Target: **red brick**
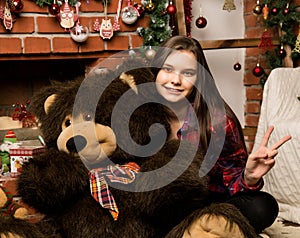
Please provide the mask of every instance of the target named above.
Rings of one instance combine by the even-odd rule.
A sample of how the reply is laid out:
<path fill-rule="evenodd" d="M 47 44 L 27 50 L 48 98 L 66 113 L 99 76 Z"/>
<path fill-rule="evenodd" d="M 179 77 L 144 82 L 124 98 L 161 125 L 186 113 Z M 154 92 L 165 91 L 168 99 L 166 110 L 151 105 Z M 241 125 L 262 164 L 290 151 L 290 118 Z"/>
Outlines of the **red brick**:
<path fill-rule="evenodd" d="M 129 41 L 128 36 L 114 36 L 108 41 L 107 42 L 107 50 L 128 50 L 129 45 Z"/>
<path fill-rule="evenodd" d="M 244 16 L 245 24 L 247 27 L 256 27 L 258 24 L 257 17 L 255 15 L 251 14 L 250 15 Z"/>
<path fill-rule="evenodd" d="M 50 45 L 50 41 L 48 38 L 44 37 L 26 37 L 24 40 L 24 52 L 25 54 L 38 53 L 50 53 L 51 51 Z"/>
<path fill-rule="evenodd" d="M 131 39 L 132 47 L 134 48 L 138 48 L 142 46 L 143 44 L 143 38 L 141 36 L 135 35 L 131 35 Z"/>
<path fill-rule="evenodd" d="M 37 17 L 36 21 L 37 23 L 37 32 L 40 33 L 59 33 L 63 34 L 66 33 L 70 34 L 64 30 L 60 25 L 59 21 L 53 16 L 47 17 Z"/>
<path fill-rule="evenodd" d="M 244 77 L 244 85 L 259 85 L 260 83 L 260 79 L 259 77 L 255 77 L 252 72 L 252 68 L 251 70 L 248 71 L 250 72 L 245 72 Z"/>
<path fill-rule="evenodd" d="M 262 98 L 262 89 L 260 88 L 250 87 L 246 87 L 246 96 L 247 100 L 261 100 Z"/>
<path fill-rule="evenodd" d="M 259 115 L 246 115 L 245 118 L 245 125 L 248 126 L 257 126 L 258 124 L 259 119 Z"/>
<path fill-rule="evenodd" d="M 79 47 L 77 43 L 73 41 L 70 37 L 54 37 L 52 41 L 53 48 L 52 52 L 55 53 L 78 53 L 78 47 Z"/>
<path fill-rule="evenodd" d="M 32 17 L 28 17 L 22 16 L 24 17 L 18 17 L 16 21 L 15 23 L 14 21 L 13 27 L 11 31 L 11 33 L 25 33 L 30 34 L 34 32 L 34 18 Z"/>
<path fill-rule="evenodd" d="M 0 38 L 0 54 L 18 54 L 22 53 L 22 44 L 21 39 L 12 37 L 8 37 L 10 38 Z"/>
<path fill-rule="evenodd" d="M 80 52 L 85 53 L 83 52 L 88 52 L 103 51 L 104 49 L 104 42 L 100 36 L 100 35 L 98 36 L 89 36 L 89 37 L 85 43 L 80 44 Z"/>
<path fill-rule="evenodd" d="M 81 4 L 80 8 L 78 9 L 82 12 L 103 12 L 103 6 L 102 1 L 89 0 L 88 2 L 86 1 L 82 1 Z"/>
<path fill-rule="evenodd" d="M 245 107 L 245 113 L 260 113 L 260 110 L 261 106 L 260 101 L 257 101 L 253 102 L 246 102 Z"/>

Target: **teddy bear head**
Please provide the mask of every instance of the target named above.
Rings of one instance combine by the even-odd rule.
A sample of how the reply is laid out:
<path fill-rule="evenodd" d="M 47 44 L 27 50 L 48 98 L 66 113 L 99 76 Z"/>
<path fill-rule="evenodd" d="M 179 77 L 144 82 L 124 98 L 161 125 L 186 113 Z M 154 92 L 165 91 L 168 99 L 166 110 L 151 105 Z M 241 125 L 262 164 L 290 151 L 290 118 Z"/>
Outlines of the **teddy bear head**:
<path fill-rule="evenodd" d="M 126 62 L 120 66 L 116 72 L 109 71 L 100 74 L 93 70 L 85 79 L 77 79 L 71 82 L 55 83 L 35 95 L 32 99 L 32 111 L 38 119 L 45 142 L 48 147 L 56 147 L 58 150 L 79 155 L 82 160 L 88 168 L 97 167 L 108 158 L 118 163 L 118 158 L 122 158 L 122 162 L 133 155 L 140 157 L 146 156 L 159 150 L 170 133 L 169 119 L 170 113 L 164 105 L 160 103 L 155 90 L 154 77 L 149 68 L 140 66 L 136 67 L 140 64 L 135 61 L 135 66 L 132 70 Z"/>

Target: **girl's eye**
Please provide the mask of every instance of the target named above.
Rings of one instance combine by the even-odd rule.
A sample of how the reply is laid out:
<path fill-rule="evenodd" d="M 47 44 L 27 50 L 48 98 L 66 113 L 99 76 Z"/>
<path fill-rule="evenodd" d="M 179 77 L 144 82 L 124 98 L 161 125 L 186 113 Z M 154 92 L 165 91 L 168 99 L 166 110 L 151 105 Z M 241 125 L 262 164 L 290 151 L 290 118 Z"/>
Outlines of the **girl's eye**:
<path fill-rule="evenodd" d="M 195 76 L 196 72 L 194 71 L 184 71 L 183 74 L 185 77 L 191 77 Z"/>
<path fill-rule="evenodd" d="M 162 68 L 164 71 L 169 73 L 172 72 L 172 68 L 170 67 L 166 67 L 166 66 Z"/>
<path fill-rule="evenodd" d="M 86 114 L 85 116 L 84 114 L 84 120 L 87 121 L 91 121 L 92 120 L 92 116 L 90 114 Z"/>

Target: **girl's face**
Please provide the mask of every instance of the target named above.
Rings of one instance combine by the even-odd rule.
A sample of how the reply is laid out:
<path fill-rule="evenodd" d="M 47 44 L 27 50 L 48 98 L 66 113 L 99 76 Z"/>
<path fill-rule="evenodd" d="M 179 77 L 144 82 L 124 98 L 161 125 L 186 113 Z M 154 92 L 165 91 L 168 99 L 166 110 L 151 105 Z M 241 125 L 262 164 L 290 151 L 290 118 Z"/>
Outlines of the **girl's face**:
<path fill-rule="evenodd" d="M 197 78 L 197 63 L 195 55 L 191 52 L 182 50 L 180 51 L 175 51 L 170 54 L 165 61 L 161 69 L 158 74 L 156 80 L 156 87 L 158 91 L 167 101 L 172 102 L 178 102 L 183 99 L 188 97 L 192 91 Z"/>

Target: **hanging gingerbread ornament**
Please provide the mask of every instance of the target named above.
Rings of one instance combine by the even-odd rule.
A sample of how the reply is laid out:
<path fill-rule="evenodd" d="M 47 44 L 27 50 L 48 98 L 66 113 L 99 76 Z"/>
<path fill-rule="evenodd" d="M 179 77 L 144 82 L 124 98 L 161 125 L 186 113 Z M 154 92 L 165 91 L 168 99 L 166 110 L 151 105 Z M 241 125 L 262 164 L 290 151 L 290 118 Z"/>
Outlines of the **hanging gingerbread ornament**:
<path fill-rule="evenodd" d="M 63 10 L 60 10 L 60 13 L 56 15 L 57 19 L 60 21 L 60 25 L 67 30 L 68 30 L 73 27 L 78 19 L 78 15 L 79 10 L 78 9 L 80 4 L 78 1 L 76 4 L 76 12 L 75 14 L 73 8 L 72 11 L 68 3 L 68 0 L 65 0 L 64 7 L 63 5 Z"/>
<path fill-rule="evenodd" d="M 48 9 L 50 14 L 55 16 L 60 13 L 60 7 L 56 0 L 54 0 L 52 4 L 50 5 L 49 5 Z"/>
<path fill-rule="evenodd" d="M 128 4 L 127 7 L 123 8 L 121 12 L 121 17 L 122 21 L 126 24 L 134 24 L 137 20 L 139 16 L 139 13 L 136 8 L 131 5 L 131 2 L 132 1 L 128 0 Z"/>
<path fill-rule="evenodd" d="M 6 4 L 4 8 L 1 5 L 0 10 L 0 17 L 3 21 L 3 24 L 6 30 L 12 30 L 13 26 L 13 24 L 16 20 L 16 18 L 11 12 L 7 2 L 6 3 Z"/>
<path fill-rule="evenodd" d="M 263 75 L 264 74 L 264 70 L 260 65 L 258 62 L 257 65 L 253 68 L 252 72 L 254 76 L 259 77 Z"/>
<path fill-rule="evenodd" d="M 259 0 L 257 0 L 257 2 L 255 6 L 252 11 L 254 15 L 258 15 L 262 14 L 262 5 L 261 5 Z"/>
<path fill-rule="evenodd" d="M 154 2 L 153 4 L 152 0 L 149 0 L 149 1 L 145 6 L 146 11 L 149 13 L 152 13 L 150 12 L 154 11 L 155 7 Z"/>
<path fill-rule="evenodd" d="M 202 8 L 200 4 L 200 9 L 199 13 L 200 13 L 198 18 L 196 19 L 195 23 L 197 27 L 201 29 L 201 28 L 205 28 L 207 24 L 207 22 L 206 18 L 202 16 Z"/>
<path fill-rule="evenodd" d="M 8 4 L 11 11 L 11 12 L 16 13 L 17 13 L 21 12 L 24 6 L 24 4 L 23 0 L 8 0 Z"/>
<path fill-rule="evenodd" d="M 267 4 L 266 3 L 262 10 L 264 20 L 267 20 L 268 18 L 269 13 L 269 9 Z"/>
<path fill-rule="evenodd" d="M 176 7 L 171 0 L 169 4 L 166 9 L 166 10 L 169 15 L 175 15 L 177 11 Z"/>
<path fill-rule="evenodd" d="M 234 0 L 226 0 L 224 1 L 223 10 L 227 10 L 229 12 L 232 10 L 236 10 L 236 7 L 234 3 Z"/>
<path fill-rule="evenodd" d="M 108 0 L 103 0 L 104 7 L 104 11 L 105 19 L 102 19 L 102 21 L 100 27 L 100 37 L 105 40 L 106 39 L 111 39 L 112 35 L 113 37 L 114 30 L 113 32 L 113 27 L 110 19 L 108 19 L 107 14 L 107 8 Z"/>

